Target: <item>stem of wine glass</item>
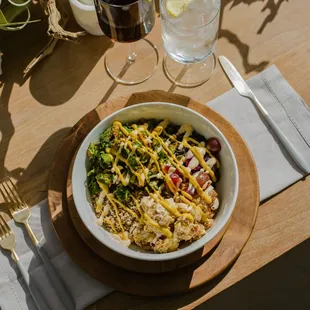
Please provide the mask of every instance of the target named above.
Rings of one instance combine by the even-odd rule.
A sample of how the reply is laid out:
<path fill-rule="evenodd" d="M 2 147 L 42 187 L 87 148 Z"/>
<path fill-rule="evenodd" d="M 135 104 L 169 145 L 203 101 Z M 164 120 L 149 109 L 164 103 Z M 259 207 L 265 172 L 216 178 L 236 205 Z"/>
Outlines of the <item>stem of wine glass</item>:
<path fill-rule="evenodd" d="M 129 46 L 128 52 L 128 56 L 127 61 L 130 63 L 134 63 L 136 59 L 137 55 L 135 52 L 135 43 L 130 43 Z"/>

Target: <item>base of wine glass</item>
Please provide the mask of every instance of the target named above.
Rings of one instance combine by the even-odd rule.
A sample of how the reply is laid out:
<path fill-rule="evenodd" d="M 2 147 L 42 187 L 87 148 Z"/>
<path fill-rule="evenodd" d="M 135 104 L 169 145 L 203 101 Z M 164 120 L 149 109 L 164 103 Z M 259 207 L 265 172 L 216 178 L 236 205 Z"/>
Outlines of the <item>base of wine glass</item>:
<path fill-rule="evenodd" d="M 167 55 L 165 57 L 163 61 L 163 68 L 164 72 L 169 80 L 178 86 L 187 88 L 196 87 L 206 82 L 211 76 L 215 68 L 216 63 L 216 59 L 213 53 L 211 55 L 201 62 L 197 63 L 190 64 L 186 64 L 180 63 L 174 60 Z"/>
<path fill-rule="evenodd" d="M 155 45 L 153 45 L 148 39 L 143 39 L 132 43 L 115 43 L 113 47 L 106 52 L 105 57 L 105 67 L 110 77 L 118 83 L 126 85 L 135 85 L 143 82 L 150 78 L 158 65 L 159 56 Z"/>

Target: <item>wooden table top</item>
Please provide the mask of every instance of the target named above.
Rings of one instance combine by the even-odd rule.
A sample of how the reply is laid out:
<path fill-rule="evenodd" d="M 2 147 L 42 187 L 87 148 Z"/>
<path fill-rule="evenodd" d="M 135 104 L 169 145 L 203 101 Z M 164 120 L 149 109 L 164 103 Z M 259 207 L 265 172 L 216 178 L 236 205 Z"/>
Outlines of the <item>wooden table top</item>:
<path fill-rule="evenodd" d="M 167 90 L 171 89 L 171 84 L 164 75 L 160 64 L 154 75 L 145 83 L 135 86 L 126 86 L 116 85 L 108 76 L 104 68 L 103 54 L 110 44 L 106 38 L 89 36 L 83 37 L 79 45 L 59 41 L 53 54 L 38 64 L 27 79 L 22 79 L 22 71 L 48 40 L 46 34 L 46 22 L 38 24 L 32 24 L 22 31 L 13 35 L 0 33 L 0 50 L 4 53 L 4 57 L 0 104 L 0 178 L 9 173 L 13 176 L 21 192 L 30 204 L 34 204 L 45 198 L 48 173 L 57 145 L 68 129 L 90 110 L 107 99 L 136 92 L 154 89 Z M 310 104 L 310 64 L 309 59 L 310 41 L 309 20 L 310 2 L 302 0 L 222 0 L 222 18 L 216 55 L 225 55 L 230 59 L 245 78 L 253 76 L 271 64 L 275 64 L 287 80 L 306 101 Z M 201 303 L 250 274 L 310 237 L 310 177 L 308 176 L 263 203 L 260 209 L 255 229 L 248 243 L 233 267 L 226 273 L 224 277 L 183 296 L 152 299 L 148 298 L 131 296 L 118 292 L 112 293 L 88 309 L 118 309 L 125 308 L 144 309 L 191 308 Z M 207 83 L 197 88 L 191 89 L 176 88 L 174 92 L 184 94 L 205 103 L 232 88 L 218 64 L 214 73 Z M 161 41 L 159 19 L 148 38 L 157 45 L 161 61 L 164 53 Z M 68 29 L 79 29 L 71 18 Z"/>

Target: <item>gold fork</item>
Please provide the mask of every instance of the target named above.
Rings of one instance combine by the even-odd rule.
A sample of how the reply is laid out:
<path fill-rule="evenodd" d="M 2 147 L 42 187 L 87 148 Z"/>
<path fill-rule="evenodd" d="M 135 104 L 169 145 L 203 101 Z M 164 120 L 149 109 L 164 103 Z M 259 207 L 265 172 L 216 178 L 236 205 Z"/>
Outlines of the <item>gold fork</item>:
<path fill-rule="evenodd" d="M 23 277 L 25 282 L 26 283 L 33 298 L 38 308 L 41 310 L 49 309 L 49 308 L 45 302 L 39 291 L 33 283 L 30 283 L 30 280 L 28 272 L 25 269 L 21 263 L 17 254 L 15 251 L 15 236 L 6 222 L 1 214 L 0 215 L 0 245 L 3 249 L 11 251 L 12 255 L 12 257 L 16 262 Z"/>
<path fill-rule="evenodd" d="M 24 200 L 18 193 L 17 188 L 9 177 L 7 177 L 0 182 L 0 191 L 6 203 L 10 204 L 9 210 L 13 218 L 16 222 L 24 224 L 43 262 L 46 269 L 48 275 L 55 290 L 68 310 L 75 309 L 74 303 L 70 296 L 69 292 L 55 270 L 48 257 L 44 251 L 32 230 L 30 226 L 28 221 L 30 217 L 31 213 L 30 208 Z"/>

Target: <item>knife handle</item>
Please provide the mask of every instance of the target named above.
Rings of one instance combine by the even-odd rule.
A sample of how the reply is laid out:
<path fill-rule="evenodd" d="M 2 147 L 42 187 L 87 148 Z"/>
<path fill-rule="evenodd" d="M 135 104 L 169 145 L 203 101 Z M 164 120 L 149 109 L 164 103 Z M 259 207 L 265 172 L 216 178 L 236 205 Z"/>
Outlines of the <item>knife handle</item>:
<path fill-rule="evenodd" d="M 310 172 L 310 167 L 301 155 L 294 147 L 291 142 L 290 142 L 282 131 L 270 116 L 266 110 L 262 105 L 254 94 L 250 97 L 254 102 L 267 121 L 270 126 L 284 146 L 297 165 L 305 172 L 308 173 Z"/>

